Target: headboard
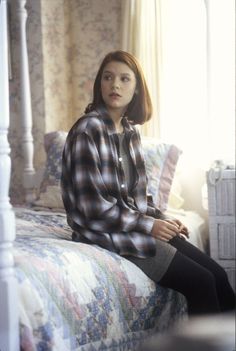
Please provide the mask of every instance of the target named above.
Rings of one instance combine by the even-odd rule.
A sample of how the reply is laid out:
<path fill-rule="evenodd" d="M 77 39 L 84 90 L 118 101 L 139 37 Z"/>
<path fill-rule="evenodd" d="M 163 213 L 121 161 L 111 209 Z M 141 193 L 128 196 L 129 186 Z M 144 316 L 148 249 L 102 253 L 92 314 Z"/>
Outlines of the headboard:
<path fill-rule="evenodd" d="M 15 351 L 19 350 L 19 336 L 18 303 L 17 282 L 14 270 L 14 260 L 12 250 L 15 237 L 15 218 L 9 198 L 10 175 L 11 169 L 10 148 L 8 140 L 9 116 L 9 108 L 8 43 L 8 0 L 0 0 L 0 83 L 0 351 Z M 31 105 L 28 63 L 26 35 L 25 29 L 26 25 L 27 13 L 25 8 L 26 0 L 17 0 L 17 11 L 20 27 L 20 51 L 21 65 L 20 69 L 21 75 L 21 114 L 23 130 L 22 131 L 22 137 L 24 161 L 24 169 L 23 180 L 26 191 L 26 198 L 29 202 L 34 196 L 35 173 L 33 165 L 33 139 L 31 130 L 32 126 Z"/>

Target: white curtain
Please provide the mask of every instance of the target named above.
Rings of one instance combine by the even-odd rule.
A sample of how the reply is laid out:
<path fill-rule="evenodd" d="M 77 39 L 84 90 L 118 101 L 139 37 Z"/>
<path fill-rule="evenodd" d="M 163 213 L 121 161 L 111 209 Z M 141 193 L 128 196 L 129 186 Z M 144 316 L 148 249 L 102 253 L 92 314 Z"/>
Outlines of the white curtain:
<path fill-rule="evenodd" d="M 214 159 L 221 159 L 230 164 L 234 158 L 234 140 L 235 136 L 234 117 L 235 106 L 234 102 L 235 68 L 234 70 L 235 52 L 235 4 L 233 0 L 123 0 L 122 7 L 123 28 L 122 43 L 124 49 L 136 55 L 140 61 L 147 79 L 154 105 L 154 115 L 152 121 L 140 130 L 142 134 L 161 138 L 162 140 L 177 144 L 184 152 L 184 157 L 189 166 L 196 166 L 206 169 Z"/>
<path fill-rule="evenodd" d="M 159 138 L 159 115 L 160 89 L 159 85 L 160 79 L 160 67 L 161 63 L 160 50 L 160 13 L 159 2 L 155 0 L 150 0 L 146 1 L 140 0 L 122 0 L 122 16 L 123 20 L 122 31 L 122 49 L 134 54 L 138 59 L 142 66 L 149 89 L 153 104 L 153 117 L 150 122 L 141 127 L 141 134 Z"/>

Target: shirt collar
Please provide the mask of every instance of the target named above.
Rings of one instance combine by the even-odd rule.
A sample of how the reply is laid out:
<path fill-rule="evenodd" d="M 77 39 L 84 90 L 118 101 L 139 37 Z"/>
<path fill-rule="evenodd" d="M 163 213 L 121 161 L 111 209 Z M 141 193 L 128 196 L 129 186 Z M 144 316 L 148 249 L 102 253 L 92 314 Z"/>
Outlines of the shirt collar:
<path fill-rule="evenodd" d="M 102 118 L 108 129 L 108 133 L 111 134 L 115 134 L 116 132 L 115 125 L 112 119 L 111 119 L 105 106 L 101 105 L 100 106 L 96 108 L 96 110 L 98 113 L 100 118 Z M 129 134 L 133 134 L 135 131 L 133 127 L 129 122 L 127 117 L 125 116 L 124 115 L 121 122 L 124 128 L 124 132 Z"/>

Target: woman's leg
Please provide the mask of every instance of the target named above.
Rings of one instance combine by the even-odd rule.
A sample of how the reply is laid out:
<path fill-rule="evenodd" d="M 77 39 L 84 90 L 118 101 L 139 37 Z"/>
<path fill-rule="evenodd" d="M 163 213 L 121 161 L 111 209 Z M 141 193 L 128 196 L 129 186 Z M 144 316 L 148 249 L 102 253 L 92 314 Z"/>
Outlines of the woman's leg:
<path fill-rule="evenodd" d="M 185 240 L 178 237 L 176 237 L 167 243 L 157 240 L 157 251 L 156 256 L 144 259 L 131 256 L 126 256 L 126 258 L 138 266 L 149 278 L 163 286 L 167 287 L 180 292 L 187 298 L 189 314 L 203 314 L 218 313 L 222 311 L 230 310 L 234 308 L 235 300 L 235 295 L 229 283 L 225 272 L 215 261 Z M 169 263 L 165 261 L 165 257 L 169 255 L 169 246 L 175 247 L 177 251 L 172 259 Z M 165 273 L 162 274 L 163 268 Z M 165 266 L 168 267 L 166 271 Z"/>
<path fill-rule="evenodd" d="M 220 265 L 207 255 L 191 244 L 187 241 L 178 237 L 176 237 L 169 242 L 169 243 L 177 249 L 181 253 L 200 265 L 206 269 L 214 276 L 216 289 L 219 303 L 221 311 L 227 311 L 235 309 L 235 295 L 233 290 L 229 283 L 227 275 L 224 269 Z M 193 282 L 193 276 L 191 280 Z"/>
<path fill-rule="evenodd" d="M 157 250 L 155 256 L 146 258 L 145 259 L 132 256 L 126 256 L 126 258 L 138 266 L 149 278 L 163 286 L 173 289 L 181 293 L 186 297 L 188 304 L 188 308 L 189 314 L 199 314 L 220 313 L 220 308 L 216 288 L 214 275 L 208 270 L 190 258 L 180 252 L 169 243 L 157 240 Z M 170 251 L 174 250 L 170 255 Z"/>
<path fill-rule="evenodd" d="M 180 252 L 177 251 L 167 271 L 159 282 L 159 284 L 177 291 L 181 293 L 186 297 L 188 304 L 188 311 L 190 315 L 201 314 L 207 314 L 220 313 L 220 307 L 217 294 L 214 275 L 209 271 Z"/>

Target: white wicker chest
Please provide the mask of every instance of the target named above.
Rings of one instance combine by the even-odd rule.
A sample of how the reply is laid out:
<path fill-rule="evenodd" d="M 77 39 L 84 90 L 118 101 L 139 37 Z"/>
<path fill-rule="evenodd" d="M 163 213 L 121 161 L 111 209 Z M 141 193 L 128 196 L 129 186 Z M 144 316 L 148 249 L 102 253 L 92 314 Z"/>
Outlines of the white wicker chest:
<path fill-rule="evenodd" d="M 208 205 L 209 221 L 210 249 L 210 256 L 214 259 L 226 270 L 231 284 L 235 291 L 235 169 L 226 168 L 224 169 L 216 168 L 207 172 Z"/>

